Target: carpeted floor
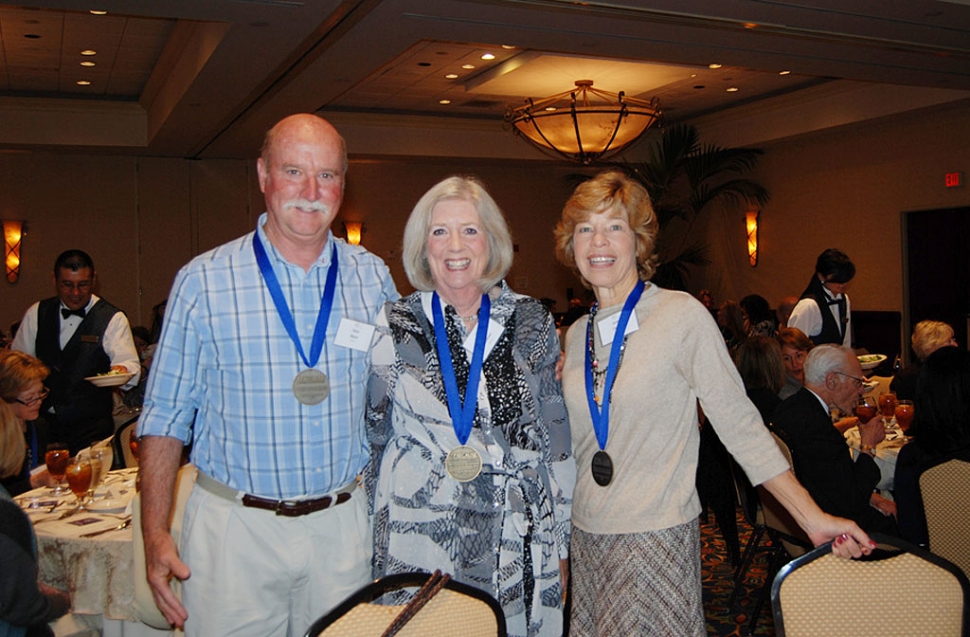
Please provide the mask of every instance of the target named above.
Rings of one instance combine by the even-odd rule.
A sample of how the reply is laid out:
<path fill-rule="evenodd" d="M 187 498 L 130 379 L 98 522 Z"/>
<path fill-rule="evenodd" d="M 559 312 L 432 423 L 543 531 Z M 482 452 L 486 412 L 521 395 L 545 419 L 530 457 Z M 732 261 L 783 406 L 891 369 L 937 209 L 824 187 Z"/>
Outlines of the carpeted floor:
<path fill-rule="evenodd" d="M 701 523 L 703 597 L 708 635 L 722 637 L 742 637 L 750 635 L 775 635 L 770 598 L 766 597 L 754 632 L 749 632 L 748 624 L 766 575 L 768 552 L 764 550 L 757 551 L 747 572 L 741 591 L 733 607 L 728 607 L 734 588 L 734 566 L 730 560 L 724 540 L 711 514 L 708 521 Z M 739 539 L 742 551 L 746 545 L 752 531 L 739 510 L 737 517 Z M 761 542 L 762 546 L 768 545 L 769 539 L 763 538 Z"/>

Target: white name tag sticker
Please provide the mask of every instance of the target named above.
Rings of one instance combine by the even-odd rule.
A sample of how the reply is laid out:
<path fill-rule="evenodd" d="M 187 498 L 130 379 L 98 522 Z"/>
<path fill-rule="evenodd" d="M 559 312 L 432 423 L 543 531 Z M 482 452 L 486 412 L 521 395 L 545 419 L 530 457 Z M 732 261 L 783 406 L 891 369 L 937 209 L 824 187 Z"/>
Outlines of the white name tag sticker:
<path fill-rule="evenodd" d="M 596 322 L 600 340 L 603 345 L 608 345 L 612 343 L 622 312 L 616 312 L 607 318 Z M 625 329 L 624 336 L 638 330 L 638 323 L 635 311 L 631 313 Z"/>
<path fill-rule="evenodd" d="M 370 347 L 375 329 L 374 325 L 361 322 L 346 318 L 341 318 L 338 328 L 335 340 L 336 345 L 360 351 L 367 351 Z"/>

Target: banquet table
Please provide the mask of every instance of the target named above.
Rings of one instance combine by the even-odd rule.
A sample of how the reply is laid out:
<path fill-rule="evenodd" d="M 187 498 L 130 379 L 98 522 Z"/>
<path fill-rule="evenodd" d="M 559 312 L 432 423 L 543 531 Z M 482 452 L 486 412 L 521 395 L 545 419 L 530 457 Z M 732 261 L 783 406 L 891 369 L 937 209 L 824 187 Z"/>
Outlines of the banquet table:
<path fill-rule="evenodd" d="M 53 587 L 69 591 L 72 602 L 71 614 L 52 625 L 58 637 L 74 635 L 100 634 L 106 637 L 159 637 L 182 633 L 158 630 L 139 622 L 134 606 L 133 561 L 134 557 L 132 527 L 123 525 L 131 521 L 131 501 L 135 493 L 136 468 L 109 472 L 103 486 L 99 488 L 89 510 L 74 511 L 76 499 L 70 492 L 62 496 L 53 496 L 48 488 L 39 488 L 21 495 L 16 500 L 32 520 L 37 540 L 40 581 Z"/>
<path fill-rule="evenodd" d="M 893 487 L 896 462 L 898 457 L 899 451 L 909 440 L 898 426 L 894 426 L 892 430 L 887 430 L 886 438 L 876 446 L 874 460 L 880 471 L 881 478 L 876 487 L 882 491 L 891 491 Z M 853 460 L 857 458 L 861 447 L 861 441 L 858 427 L 852 427 L 844 433 L 847 442 L 852 454 Z"/>

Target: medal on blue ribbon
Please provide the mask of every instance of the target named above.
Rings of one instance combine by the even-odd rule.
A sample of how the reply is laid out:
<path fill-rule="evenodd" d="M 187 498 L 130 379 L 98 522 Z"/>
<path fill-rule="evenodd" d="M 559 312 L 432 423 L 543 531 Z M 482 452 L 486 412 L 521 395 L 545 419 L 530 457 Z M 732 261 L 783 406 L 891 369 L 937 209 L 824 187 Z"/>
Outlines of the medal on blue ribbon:
<path fill-rule="evenodd" d="M 460 445 L 448 453 L 445 463 L 446 470 L 452 478 L 460 482 L 467 482 L 473 480 L 480 474 L 483 464 L 481 456 L 477 450 L 466 444 L 472 428 L 477 407 L 477 394 L 484 358 L 490 312 L 490 300 L 487 294 L 483 294 L 478 314 L 477 332 L 463 402 L 460 395 L 446 330 L 444 317 L 437 291 L 432 296 L 432 310 L 436 343 L 452 424 Z"/>
<path fill-rule="evenodd" d="M 323 372 L 314 368 L 319 361 L 325 339 L 334 298 L 338 267 L 338 260 L 336 246 L 332 247 L 330 265 L 311 343 L 309 357 L 304 351 L 294 319 L 275 273 L 257 231 L 253 238 L 253 248 L 260 271 L 281 320 L 290 338 L 307 368 L 297 374 L 292 385 L 292 391 L 299 402 L 306 405 L 317 405 L 329 396 L 329 379 Z"/>
<path fill-rule="evenodd" d="M 588 402 L 591 418 L 599 449 L 594 455 L 591 464 L 591 472 L 595 482 L 604 487 L 611 483 L 614 473 L 613 463 L 609 454 L 605 451 L 609 432 L 609 415 L 611 392 L 618 368 L 627 324 L 631 315 L 645 288 L 645 282 L 639 280 L 626 299 L 618 321 L 611 345 L 610 356 L 603 388 L 602 408 L 596 403 L 593 375 L 592 347 L 587 347 L 585 362 L 585 378 Z M 593 320 L 587 322 L 587 343 L 593 343 Z"/>

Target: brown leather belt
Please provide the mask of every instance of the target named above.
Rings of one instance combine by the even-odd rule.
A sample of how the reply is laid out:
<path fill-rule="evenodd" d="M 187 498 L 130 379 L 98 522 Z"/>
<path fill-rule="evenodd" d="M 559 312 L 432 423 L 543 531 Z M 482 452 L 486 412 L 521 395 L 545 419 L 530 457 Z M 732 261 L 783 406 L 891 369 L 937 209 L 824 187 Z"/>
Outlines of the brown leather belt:
<path fill-rule="evenodd" d="M 278 515 L 288 517 L 299 517 L 320 511 L 346 502 L 351 499 L 352 494 L 358 486 L 356 481 L 351 482 L 333 493 L 319 498 L 300 500 L 275 500 L 244 493 L 230 487 L 205 474 L 200 472 L 196 482 L 197 486 L 215 495 L 231 501 L 241 503 L 244 507 L 256 508 L 275 512 Z"/>
<path fill-rule="evenodd" d="M 351 493 L 344 492 L 337 494 L 335 498 L 328 495 L 320 498 L 294 501 L 282 501 L 263 498 L 249 494 L 244 494 L 241 500 L 243 506 L 273 511 L 278 515 L 290 517 L 296 517 L 309 514 L 341 504 L 351 499 Z"/>

